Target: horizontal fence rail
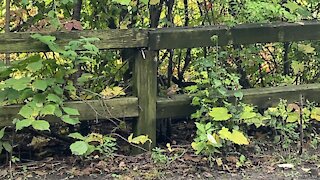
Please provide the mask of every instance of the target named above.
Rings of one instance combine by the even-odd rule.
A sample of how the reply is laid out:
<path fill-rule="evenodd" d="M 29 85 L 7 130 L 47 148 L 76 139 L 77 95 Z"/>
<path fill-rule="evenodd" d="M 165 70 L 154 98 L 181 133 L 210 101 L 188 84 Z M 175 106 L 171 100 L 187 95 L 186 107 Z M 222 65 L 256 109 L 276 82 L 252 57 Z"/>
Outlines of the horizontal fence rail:
<path fill-rule="evenodd" d="M 152 50 L 182 48 L 187 48 L 208 46 L 212 46 L 215 44 L 209 39 L 216 34 L 218 37 L 218 45 L 238 44 L 236 45 L 245 44 L 276 42 L 283 42 L 307 40 L 320 40 L 320 22 L 315 21 L 313 22 L 287 23 L 281 22 L 277 23 L 255 24 L 243 24 L 232 27 L 222 26 L 214 26 L 190 28 L 165 28 L 154 31 L 150 31 L 149 42 L 149 48 Z"/>
<path fill-rule="evenodd" d="M 56 42 L 60 45 L 67 45 L 68 42 L 79 39 L 82 37 L 88 38 L 93 37 L 101 39 L 94 44 L 100 49 L 112 49 L 133 48 L 146 47 L 148 43 L 148 32 L 145 30 L 129 29 L 127 30 L 112 30 L 86 31 L 88 30 L 82 31 L 60 32 L 50 33 L 42 33 L 40 34 L 56 36 Z M 30 37 L 33 33 L 20 33 L 4 33 L 0 34 L 0 53 L 30 52 L 44 52 L 49 51 L 48 47 L 44 44 Z"/>
<path fill-rule="evenodd" d="M 83 31 L 61 32 L 47 34 L 57 37 L 57 43 L 63 45 L 72 40 L 78 39 L 81 37 L 96 37 L 100 39 L 95 45 L 100 49 L 144 48 L 147 48 L 151 50 L 198 47 L 210 46 L 214 45 L 210 38 L 214 35 L 218 36 L 218 45 L 237 44 L 247 44 L 273 42 L 283 42 L 307 40 L 320 40 L 320 21 L 313 21 L 309 22 L 289 23 L 284 22 L 257 24 L 244 24 L 231 27 L 221 25 L 200 27 L 181 27 L 157 29 L 134 29 L 91 31 Z M 0 35 L 0 53 L 29 52 L 40 52 L 49 50 L 47 46 L 30 37 L 31 33 L 4 33 Z"/>
<path fill-rule="evenodd" d="M 136 97 L 121 97 L 123 98 L 118 98 L 106 100 L 91 100 L 67 102 L 65 106 L 79 109 L 80 114 L 79 119 L 80 121 L 101 119 L 139 117 L 138 98 Z M 245 89 L 241 90 L 244 95 L 242 102 L 255 105 L 262 109 L 279 104 L 279 99 L 286 99 L 290 103 L 300 101 L 300 93 L 306 99 L 311 101 L 320 102 L 320 96 L 315 96 L 315 94 L 320 94 L 320 84 L 307 84 L 305 85 L 294 85 L 279 87 L 271 87 L 261 88 Z M 173 118 L 186 118 L 196 111 L 196 107 L 191 105 L 192 99 L 192 95 L 176 95 L 171 98 L 158 97 L 156 102 L 157 106 L 157 119 Z M 5 126 L 12 125 L 12 119 L 16 117 L 21 107 L 20 105 L 14 105 L 10 106 L 5 106 L 0 109 L 0 126 Z M 228 91 L 228 96 L 231 101 L 234 101 L 234 91 Z M 59 120 L 52 117 L 48 117 L 47 121 L 54 122 L 59 122 Z"/>

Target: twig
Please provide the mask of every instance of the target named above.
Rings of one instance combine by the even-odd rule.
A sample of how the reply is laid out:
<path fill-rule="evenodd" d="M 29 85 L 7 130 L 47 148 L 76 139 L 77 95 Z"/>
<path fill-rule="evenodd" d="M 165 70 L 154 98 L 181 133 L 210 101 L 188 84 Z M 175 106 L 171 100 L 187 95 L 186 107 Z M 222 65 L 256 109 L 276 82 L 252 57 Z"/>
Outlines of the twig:
<path fill-rule="evenodd" d="M 283 74 L 285 75 L 289 75 L 290 71 L 290 68 L 291 60 L 288 59 L 289 47 L 290 46 L 289 42 L 285 42 L 283 45 L 284 49 L 283 60 Z"/>
<path fill-rule="evenodd" d="M 113 133 L 110 135 L 114 135 L 127 142 L 134 147 L 135 147 L 142 150 L 146 152 L 148 152 L 148 150 L 146 150 L 146 149 L 134 144 L 129 142 L 127 139 L 116 133 Z"/>
<path fill-rule="evenodd" d="M 304 95 L 300 94 L 300 144 L 299 155 L 302 155 L 303 151 L 303 141 L 304 137 L 303 126 L 303 106 L 304 106 L 303 102 L 304 104 L 303 100 L 303 96 Z"/>
<path fill-rule="evenodd" d="M 10 0 L 6 0 L 6 4 L 5 9 L 6 7 L 5 20 L 5 33 L 9 33 L 10 31 Z M 5 61 L 6 65 L 9 65 L 10 63 L 10 53 L 6 53 L 5 56 Z"/>
<path fill-rule="evenodd" d="M 182 153 L 178 156 L 173 158 L 173 159 L 168 162 L 168 164 L 170 164 L 177 159 L 181 158 L 187 151 L 187 149 L 184 149 Z"/>

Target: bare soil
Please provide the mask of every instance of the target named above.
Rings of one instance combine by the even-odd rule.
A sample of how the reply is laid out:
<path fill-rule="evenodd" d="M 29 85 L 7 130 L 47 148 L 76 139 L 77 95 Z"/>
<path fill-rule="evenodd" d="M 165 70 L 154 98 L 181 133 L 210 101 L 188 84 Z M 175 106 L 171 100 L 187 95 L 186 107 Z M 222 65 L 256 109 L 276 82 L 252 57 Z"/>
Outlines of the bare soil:
<path fill-rule="evenodd" d="M 272 146 L 268 140 L 261 137 L 261 141 L 257 140 L 248 147 L 240 149 L 231 149 L 211 159 L 211 165 L 207 157 L 195 155 L 190 146 L 194 135 L 195 129 L 193 122 L 180 121 L 173 124 L 171 140 L 172 153 L 165 147 L 165 143 L 161 144 L 162 149 L 166 149 L 165 155 L 170 158 L 166 163 L 162 162 L 154 162 L 158 159 L 152 158 L 150 152 L 134 156 L 123 153 L 129 148 L 125 145 L 121 145 L 122 149 L 115 156 L 106 158 L 95 156 L 90 159 L 82 159 L 78 157 L 71 156 L 66 153 L 59 153 L 55 155 L 36 160 L 30 159 L 15 163 L 3 163 L 0 173 L 0 179 L 55 179 L 123 179 L 127 180 L 134 179 L 236 179 L 320 179 L 319 169 L 320 161 L 318 149 L 306 148 L 305 152 L 301 155 L 297 154 L 294 149 L 289 153 Z M 239 163 L 239 157 L 242 153 L 246 158 L 245 162 Z M 48 146 L 47 148 L 53 148 Z"/>

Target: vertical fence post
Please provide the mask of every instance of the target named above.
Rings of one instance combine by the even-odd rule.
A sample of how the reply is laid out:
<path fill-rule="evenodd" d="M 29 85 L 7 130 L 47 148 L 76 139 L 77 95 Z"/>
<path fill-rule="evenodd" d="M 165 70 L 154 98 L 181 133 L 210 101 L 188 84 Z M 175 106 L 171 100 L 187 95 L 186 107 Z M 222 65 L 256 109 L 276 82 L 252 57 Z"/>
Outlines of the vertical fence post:
<path fill-rule="evenodd" d="M 155 51 L 141 50 L 137 50 L 135 58 L 133 73 L 133 81 L 134 79 L 133 85 L 135 94 L 138 98 L 139 110 L 139 116 L 135 122 L 133 126 L 134 136 L 142 135 L 148 135 L 152 141 L 151 148 L 156 145 L 156 110 L 157 88 L 157 57 Z M 149 148 L 149 144 L 147 144 L 143 147 Z"/>

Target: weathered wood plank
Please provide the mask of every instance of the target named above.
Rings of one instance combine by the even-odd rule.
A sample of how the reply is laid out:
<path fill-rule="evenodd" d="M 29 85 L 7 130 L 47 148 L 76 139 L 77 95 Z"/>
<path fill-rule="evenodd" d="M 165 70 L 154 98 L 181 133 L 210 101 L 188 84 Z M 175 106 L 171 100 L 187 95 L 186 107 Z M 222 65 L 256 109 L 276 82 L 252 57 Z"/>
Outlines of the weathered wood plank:
<path fill-rule="evenodd" d="M 82 37 L 95 37 L 101 39 L 94 44 L 100 49 L 108 49 L 127 48 L 146 47 L 148 39 L 147 34 L 147 30 L 131 29 L 125 30 L 108 30 L 82 31 L 62 32 L 50 33 L 57 38 L 56 42 L 61 45 L 66 45 L 69 41 L 78 39 Z M 4 33 L 0 35 L 0 53 L 29 52 L 38 52 L 49 51 L 48 47 L 44 44 L 30 37 L 31 33 Z"/>
<path fill-rule="evenodd" d="M 244 24 L 233 27 L 221 26 L 212 26 L 188 28 L 166 28 L 150 31 L 149 36 L 149 41 L 148 45 L 151 50 L 166 49 L 199 47 L 212 46 L 215 44 L 209 39 L 214 35 L 218 36 L 218 45 L 237 44 L 250 44 L 255 43 L 278 42 L 283 42 L 307 40 L 320 40 L 320 21 L 307 21 L 309 22 L 290 23 L 282 22 L 258 24 Z"/>
<path fill-rule="evenodd" d="M 280 98 L 288 100 L 288 102 L 299 102 L 300 100 L 300 94 L 302 94 L 304 98 L 310 100 L 308 101 L 312 101 L 320 103 L 320 96 L 316 95 L 320 93 L 320 84 L 316 84 L 296 85 L 292 85 L 280 87 L 255 88 L 243 90 L 244 98 L 243 97 L 243 102 L 255 105 L 263 109 L 272 106 L 277 105 L 279 102 Z M 229 92 L 230 96 L 232 95 L 231 91 L 230 93 Z"/>
<path fill-rule="evenodd" d="M 286 99 L 290 102 L 299 101 L 299 95 L 302 94 L 306 99 L 320 103 L 320 96 L 316 96 L 320 93 L 320 84 L 308 84 L 306 85 L 295 85 L 280 87 L 256 88 L 243 90 L 244 97 L 243 102 L 256 105 L 260 108 L 265 108 L 279 104 L 279 98 Z M 67 106 L 79 109 L 80 113 L 80 120 L 95 120 L 96 118 L 100 119 L 130 117 L 138 117 L 139 113 L 138 98 L 134 97 L 126 97 L 124 98 L 119 98 L 101 101 L 95 100 L 90 100 L 86 102 L 81 101 L 67 102 L 66 105 Z M 172 98 L 158 98 L 156 103 L 157 109 L 157 119 L 172 118 L 181 118 L 189 116 L 197 109 L 190 105 L 192 98 L 188 95 L 177 95 Z M 4 106 L 0 108 L 0 126 L 12 125 L 12 119 L 17 116 L 17 114 L 21 106 L 15 105 L 10 106 Z M 52 122 L 58 122 L 58 119 L 49 118 L 48 120 Z M 231 100 L 233 92 L 228 92 Z"/>
<path fill-rule="evenodd" d="M 305 99 L 316 102 L 320 103 L 320 96 L 316 95 L 320 93 L 320 84 L 308 84 L 306 85 L 293 85 L 281 87 L 274 87 L 260 88 L 246 89 L 242 90 L 244 97 L 242 102 L 255 105 L 262 109 L 277 105 L 279 102 L 280 98 L 288 100 L 288 102 L 294 102 L 298 101 L 301 93 Z M 157 118 L 181 118 L 190 116 L 191 114 L 195 112 L 196 108 L 191 105 L 192 97 L 189 95 L 175 95 L 172 99 L 164 98 L 159 98 L 157 102 Z M 231 101 L 234 101 L 233 92 L 229 91 L 228 93 Z"/>
<path fill-rule="evenodd" d="M 138 105 L 139 103 L 139 115 L 133 127 L 134 133 L 135 136 L 142 135 L 148 135 L 152 142 L 151 147 L 154 147 L 156 144 L 156 112 L 157 90 L 157 66 L 156 51 L 145 51 L 143 52 L 137 51 L 133 73 L 134 83 L 133 82 L 134 92 L 136 96 L 137 96 L 139 100 Z M 148 148 L 148 144 L 143 147 Z M 138 153 L 138 151 L 135 152 Z"/>
<path fill-rule="evenodd" d="M 84 120 L 92 120 L 101 119 L 129 117 L 138 117 L 138 99 L 135 97 L 126 97 L 124 98 L 119 98 L 107 100 L 96 100 L 80 101 L 66 102 L 66 106 L 78 109 L 80 114 L 79 119 L 83 121 Z M 4 106 L 0 108 L 0 126 L 8 126 L 12 125 L 12 120 L 19 115 L 17 115 L 21 107 L 20 105 L 14 105 L 10 106 Z M 47 120 L 51 122 L 61 122 L 61 120 L 52 117 L 48 117 Z"/>
<path fill-rule="evenodd" d="M 230 39 L 229 37 L 228 30 L 229 30 L 227 26 L 206 26 L 202 27 L 184 27 L 168 28 L 158 29 L 149 32 L 149 40 L 148 47 L 152 50 L 166 49 L 185 48 L 199 47 L 212 46 L 214 45 L 210 38 L 214 35 L 217 35 L 219 38 L 219 44 L 228 44 Z"/>
<path fill-rule="evenodd" d="M 50 34 L 57 37 L 57 43 L 63 45 L 72 40 L 78 39 L 81 37 L 96 37 L 100 39 L 96 44 L 98 48 L 103 49 L 134 48 L 145 47 L 149 47 L 150 50 L 197 47 L 212 46 L 213 44 L 210 38 L 214 35 L 218 36 L 218 45 L 237 44 L 246 44 L 272 42 L 282 42 L 308 40 L 320 40 L 320 21 L 307 21 L 309 22 L 291 23 L 279 22 L 275 23 L 253 24 L 244 24 L 233 27 L 229 27 L 221 25 L 215 26 L 191 27 L 170 28 L 156 29 L 136 29 L 120 30 L 86 31 L 58 32 Z M 31 33 L 10 33 L 6 34 L 0 34 L 0 53 L 27 52 L 48 51 L 48 48 L 43 44 L 35 40 L 30 37 Z"/>
<path fill-rule="evenodd" d="M 192 99 L 190 96 L 186 95 L 177 95 L 172 98 L 158 98 L 157 103 L 157 118 L 159 119 L 172 118 L 183 118 L 191 114 L 196 111 L 197 108 L 193 106 L 190 105 L 192 101 Z"/>

